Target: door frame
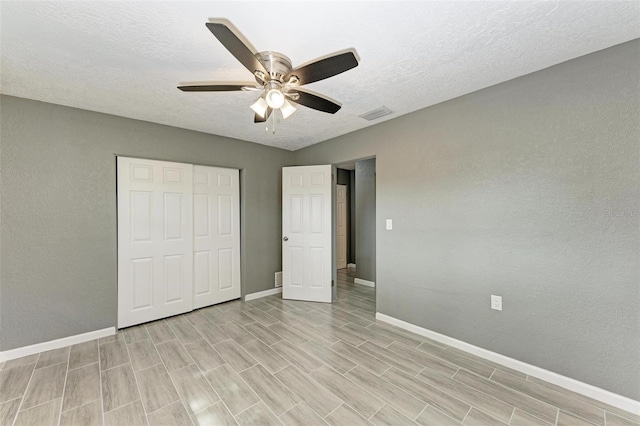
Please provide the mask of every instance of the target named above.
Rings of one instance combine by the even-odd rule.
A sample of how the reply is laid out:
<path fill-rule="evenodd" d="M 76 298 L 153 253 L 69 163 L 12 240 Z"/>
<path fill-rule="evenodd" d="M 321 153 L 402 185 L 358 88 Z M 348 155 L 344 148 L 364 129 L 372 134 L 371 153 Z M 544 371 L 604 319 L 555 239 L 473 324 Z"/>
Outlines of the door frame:
<path fill-rule="evenodd" d="M 344 229 L 345 227 L 344 243 L 345 267 L 346 268 L 348 264 L 347 256 L 348 250 L 348 239 L 349 223 L 348 210 L 347 204 L 350 200 L 348 191 L 349 185 L 341 184 L 337 183 L 337 177 L 336 180 L 336 191 L 337 197 L 339 193 L 339 187 L 344 187 L 344 195 L 345 199 L 344 204 Z M 337 233 L 340 227 L 340 205 L 336 198 L 336 227 L 337 225 L 336 239 L 338 258 L 337 264 L 336 268 L 338 269 L 341 265 L 339 263 L 340 244 Z M 337 167 L 336 169 L 336 178 L 337 176 Z"/>
<path fill-rule="evenodd" d="M 355 159 L 336 162 L 332 162 L 335 179 L 333 182 L 333 197 L 334 206 L 332 216 L 333 214 L 333 239 L 334 243 L 333 262 L 333 270 L 335 275 L 334 280 L 336 284 L 334 288 L 334 300 L 337 299 L 337 247 L 337 205 L 336 201 L 337 195 L 337 170 L 342 165 L 347 165 L 354 164 L 360 161 L 368 160 L 377 158 L 375 154 L 370 156 Z M 375 268 L 376 270 L 376 282 L 378 280 L 377 268 L 378 246 L 377 248 L 378 237 L 377 232 L 378 218 L 379 220 L 377 205 L 378 201 L 377 186 L 377 178 L 374 186 L 375 194 L 376 231 L 374 241 L 376 248 Z M 350 194 L 354 189 L 349 185 L 348 189 Z M 355 213 L 349 208 L 349 215 L 353 215 Z M 355 238 L 356 252 L 357 254 L 357 238 Z M 354 191 L 353 195 L 357 198 L 357 192 Z M 378 284 L 376 283 L 375 290 L 377 295 L 377 288 Z M 357 188 L 357 181 L 355 181 L 355 185 Z M 347 269 L 349 264 L 347 259 Z M 377 304 L 377 296 L 376 297 L 376 306 Z M 376 171 L 377 169 L 377 161 L 376 163 Z M 356 263 L 356 271 L 357 269 L 357 261 Z M 348 227 L 351 227 L 350 222 Z"/>

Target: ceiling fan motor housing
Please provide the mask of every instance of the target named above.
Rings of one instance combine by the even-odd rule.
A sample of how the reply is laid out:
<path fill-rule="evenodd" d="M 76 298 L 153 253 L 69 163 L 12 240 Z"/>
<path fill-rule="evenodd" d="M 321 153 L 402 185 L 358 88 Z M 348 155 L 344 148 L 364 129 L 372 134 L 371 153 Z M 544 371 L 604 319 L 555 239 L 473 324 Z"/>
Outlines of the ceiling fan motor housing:
<path fill-rule="evenodd" d="M 269 51 L 260 52 L 255 55 L 256 57 L 268 72 L 271 80 L 277 80 L 284 84 L 283 77 L 292 70 L 292 65 L 290 59 L 282 53 Z M 257 77 L 256 79 L 257 83 L 262 83 Z"/>

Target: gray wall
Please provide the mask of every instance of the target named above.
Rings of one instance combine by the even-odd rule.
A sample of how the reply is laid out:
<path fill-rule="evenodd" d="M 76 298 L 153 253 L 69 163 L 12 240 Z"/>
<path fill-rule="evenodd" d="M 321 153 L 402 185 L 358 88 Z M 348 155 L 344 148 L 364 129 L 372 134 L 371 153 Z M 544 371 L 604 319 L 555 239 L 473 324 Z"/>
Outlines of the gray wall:
<path fill-rule="evenodd" d="M 116 215 L 116 163 L 114 154 L 236 168 L 241 169 L 241 197 L 243 268 L 243 294 L 252 293 L 273 287 L 274 272 L 281 270 L 281 167 L 292 164 L 292 152 L 246 142 L 139 121 L 2 95 L 1 100 L 1 170 L 2 194 L 0 210 L 0 250 L 2 254 L 0 269 L 0 350 L 5 350 L 104 328 L 116 325 L 117 300 Z"/>
<path fill-rule="evenodd" d="M 336 170 L 337 174 L 336 183 L 342 185 L 349 185 L 349 183 L 350 171 L 348 170 L 337 168 Z"/>
<path fill-rule="evenodd" d="M 295 164 L 336 163 L 376 156 L 377 262 L 377 311 L 640 401 L 640 164 L 639 159 L 640 41 L 635 40 L 295 152 Z M 489 310 L 491 293 L 503 296 L 503 312 Z M 395 220 L 392 232 L 383 230 L 386 217 Z"/>
<path fill-rule="evenodd" d="M 356 256 L 356 277 L 369 281 L 376 282 L 376 222 L 375 185 L 376 163 L 376 159 L 369 159 L 356 162 L 355 173 L 355 179 L 357 182 L 355 201 L 356 207 L 355 219 L 356 225 L 355 235 L 357 251 Z"/>

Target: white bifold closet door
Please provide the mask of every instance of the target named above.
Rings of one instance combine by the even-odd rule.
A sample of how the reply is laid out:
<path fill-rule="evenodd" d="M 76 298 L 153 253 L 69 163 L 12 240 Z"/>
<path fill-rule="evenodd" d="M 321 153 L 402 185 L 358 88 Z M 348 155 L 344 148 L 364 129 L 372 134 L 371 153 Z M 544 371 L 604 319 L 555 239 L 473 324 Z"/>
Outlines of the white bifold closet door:
<path fill-rule="evenodd" d="M 118 195 L 118 329 L 190 311 L 193 305 L 193 199 L 193 165 L 187 164 L 118 157 Z"/>
<path fill-rule="evenodd" d="M 117 187 L 118 211 L 118 329 L 171 316 L 240 297 L 239 170 L 151 160 L 118 157 Z"/>
<path fill-rule="evenodd" d="M 194 165 L 194 309 L 238 298 L 241 296 L 240 279 L 240 240 L 239 209 L 239 170 Z"/>

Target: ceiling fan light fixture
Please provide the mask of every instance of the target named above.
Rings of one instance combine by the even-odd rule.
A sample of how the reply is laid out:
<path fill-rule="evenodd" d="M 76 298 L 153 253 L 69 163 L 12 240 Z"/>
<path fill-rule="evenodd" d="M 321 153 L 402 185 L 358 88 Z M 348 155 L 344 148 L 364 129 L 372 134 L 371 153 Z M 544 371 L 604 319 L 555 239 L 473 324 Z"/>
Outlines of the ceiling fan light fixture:
<path fill-rule="evenodd" d="M 290 102 L 285 99 L 281 108 L 280 109 L 284 119 L 288 118 L 291 115 L 296 111 L 296 109 Z"/>
<path fill-rule="evenodd" d="M 254 103 L 249 107 L 257 114 L 264 119 L 268 106 L 267 102 L 261 97 Z"/>
<path fill-rule="evenodd" d="M 285 101 L 285 97 L 283 93 L 278 89 L 270 89 L 265 96 L 267 105 L 273 109 L 278 109 L 283 106 Z"/>
<path fill-rule="evenodd" d="M 228 20 L 221 18 L 212 18 L 206 23 L 206 27 L 222 44 L 255 78 L 255 82 L 194 82 L 190 84 L 183 84 L 177 88 L 184 92 L 261 91 L 261 96 L 249 107 L 255 112 L 254 123 L 265 123 L 269 117 L 273 118 L 273 129 L 275 134 L 276 113 L 271 116 L 273 110 L 280 110 L 284 120 L 297 111 L 293 104 L 298 104 L 325 113 L 334 114 L 341 108 L 340 104 L 329 98 L 298 87 L 335 76 L 358 66 L 359 58 L 355 49 L 348 49 L 323 56 L 298 67 L 294 68 L 289 58 L 281 53 L 273 51 L 258 52 Z"/>

